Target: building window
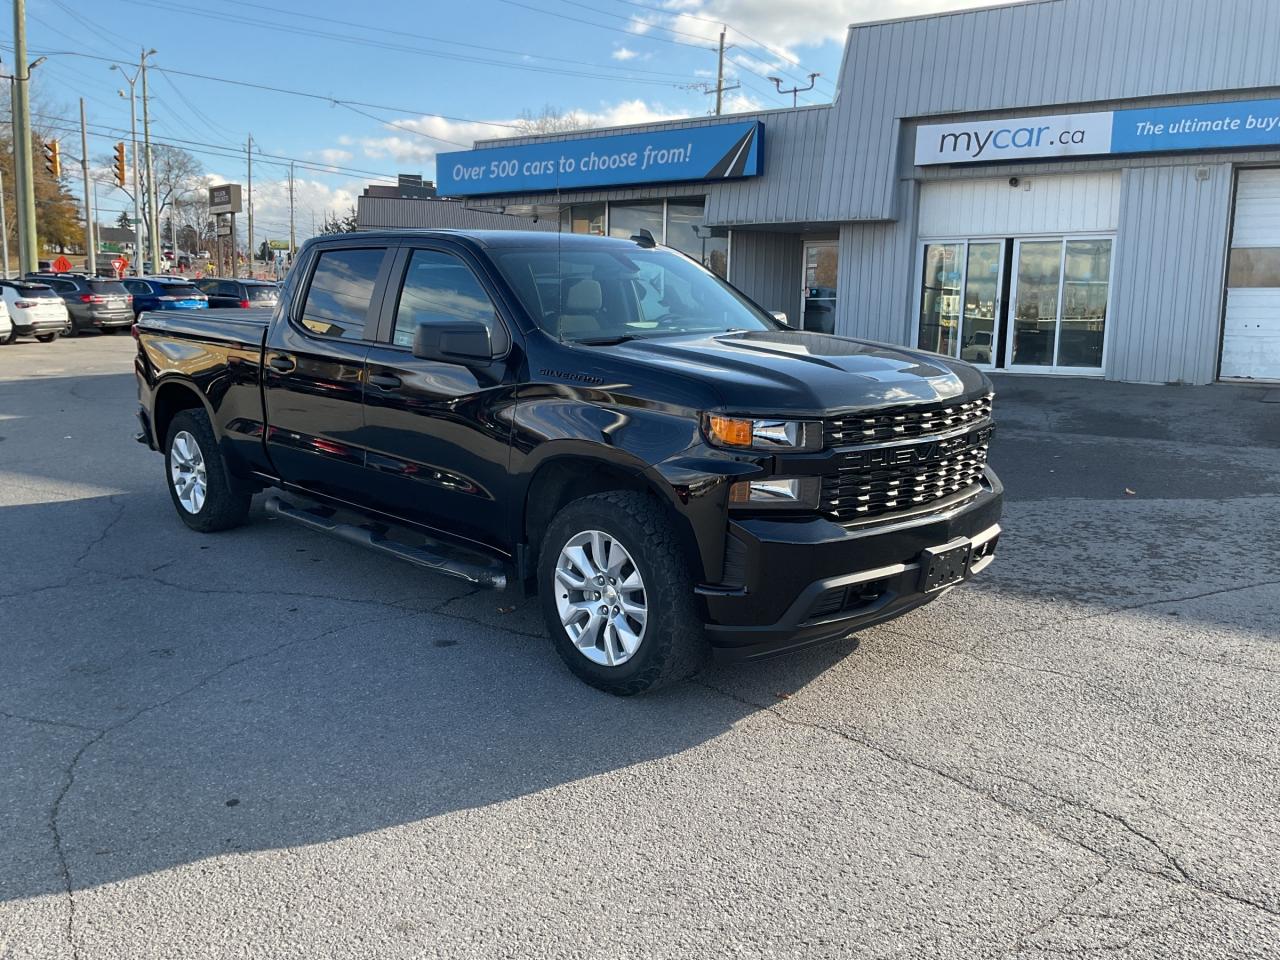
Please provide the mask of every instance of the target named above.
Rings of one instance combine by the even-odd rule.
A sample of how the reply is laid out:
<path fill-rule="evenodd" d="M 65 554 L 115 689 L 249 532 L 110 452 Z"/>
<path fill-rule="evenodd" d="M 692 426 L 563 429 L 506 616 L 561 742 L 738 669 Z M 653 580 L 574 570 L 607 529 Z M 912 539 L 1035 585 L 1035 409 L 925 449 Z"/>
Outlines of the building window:
<path fill-rule="evenodd" d="M 705 200 L 673 200 L 667 202 L 666 231 L 665 244 L 697 260 L 722 278 L 727 277 L 728 243 L 728 229 L 704 226 L 705 210 Z"/>
<path fill-rule="evenodd" d="M 561 231 L 567 232 L 603 236 L 605 232 L 605 202 L 577 204 L 562 208 L 561 215 Z"/>
<path fill-rule="evenodd" d="M 648 230 L 656 242 L 663 242 L 664 232 L 664 203 L 660 201 L 646 201 L 644 202 L 614 202 L 609 204 L 609 236 L 624 239 L 629 239 L 643 229 Z"/>
<path fill-rule="evenodd" d="M 960 324 L 961 287 L 964 243 L 930 243 L 925 246 L 918 342 L 919 349 L 954 356 Z"/>

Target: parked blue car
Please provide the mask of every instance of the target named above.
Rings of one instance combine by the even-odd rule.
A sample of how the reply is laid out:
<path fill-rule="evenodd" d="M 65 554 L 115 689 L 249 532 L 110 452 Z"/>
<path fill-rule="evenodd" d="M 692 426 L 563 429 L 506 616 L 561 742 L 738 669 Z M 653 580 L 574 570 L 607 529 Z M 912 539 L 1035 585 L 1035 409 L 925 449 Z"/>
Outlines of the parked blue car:
<path fill-rule="evenodd" d="M 146 277 L 142 278 L 126 278 L 122 281 L 133 298 L 132 303 L 135 319 L 144 311 L 161 310 L 207 309 L 209 299 L 186 279 L 170 277 Z"/>

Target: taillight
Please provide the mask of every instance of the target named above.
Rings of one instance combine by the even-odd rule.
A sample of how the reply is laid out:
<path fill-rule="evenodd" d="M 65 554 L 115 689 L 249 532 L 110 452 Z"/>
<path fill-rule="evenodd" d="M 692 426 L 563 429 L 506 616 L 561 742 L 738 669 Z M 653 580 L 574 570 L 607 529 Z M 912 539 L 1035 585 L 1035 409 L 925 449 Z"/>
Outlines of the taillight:
<path fill-rule="evenodd" d="M 24 300 L 15 301 L 14 306 L 21 309 L 32 308 L 38 305 L 38 301 Z"/>
<path fill-rule="evenodd" d="M 239 308 L 246 309 L 250 308 L 250 302 L 246 299 L 240 301 Z"/>
<path fill-rule="evenodd" d="M 82 294 L 79 299 L 81 303 L 98 304 L 106 302 L 105 298 L 99 295 L 89 294 Z"/>
<path fill-rule="evenodd" d="M 135 321 L 130 328 L 132 337 L 136 340 L 140 339 L 139 329 Z"/>

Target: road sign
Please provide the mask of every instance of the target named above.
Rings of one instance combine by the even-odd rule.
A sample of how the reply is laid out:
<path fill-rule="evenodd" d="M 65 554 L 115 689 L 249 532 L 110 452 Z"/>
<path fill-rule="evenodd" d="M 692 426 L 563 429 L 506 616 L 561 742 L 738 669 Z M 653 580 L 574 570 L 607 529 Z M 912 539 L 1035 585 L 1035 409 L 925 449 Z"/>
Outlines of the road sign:
<path fill-rule="evenodd" d="M 225 221 L 219 220 L 216 226 L 216 236 L 220 237 L 231 236 L 231 227 L 229 221 Z"/>
<path fill-rule="evenodd" d="M 269 248 L 272 250 L 289 250 L 289 243 L 285 240 L 273 240 L 268 240 Z"/>
<path fill-rule="evenodd" d="M 125 257 L 117 257 L 112 260 L 111 263 L 113 269 L 118 277 L 122 276 L 129 263 L 128 259 Z"/>
<path fill-rule="evenodd" d="M 241 188 L 240 184 L 228 184 L 224 185 L 212 186 L 208 188 L 209 204 L 209 212 L 214 215 L 240 212 L 242 208 Z"/>
<path fill-rule="evenodd" d="M 65 255 L 61 255 L 53 261 L 52 268 L 55 272 L 61 273 L 70 272 L 73 268 L 71 261 Z"/>

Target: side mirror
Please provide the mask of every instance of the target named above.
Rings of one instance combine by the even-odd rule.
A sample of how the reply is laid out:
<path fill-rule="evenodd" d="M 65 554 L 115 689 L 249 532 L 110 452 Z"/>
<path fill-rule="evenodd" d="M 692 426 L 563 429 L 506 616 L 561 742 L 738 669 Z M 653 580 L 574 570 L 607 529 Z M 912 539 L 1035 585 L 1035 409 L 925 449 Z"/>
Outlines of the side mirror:
<path fill-rule="evenodd" d="M 433 360 L 469 365 L 482 365 L 493 361 L 493 352 L 489 328 L 485 324 L 474 321 L 451 320 L 439 322 L 420 321 L 416 327 L 412 352 L 413 356 L 420 359 Z"/>
<path fill-rule="evenodd" d="M 790 325 L 787 314 L 783 311 L 772 311 L 772 317 L 785 327 L 790 328 Z"/>

